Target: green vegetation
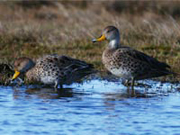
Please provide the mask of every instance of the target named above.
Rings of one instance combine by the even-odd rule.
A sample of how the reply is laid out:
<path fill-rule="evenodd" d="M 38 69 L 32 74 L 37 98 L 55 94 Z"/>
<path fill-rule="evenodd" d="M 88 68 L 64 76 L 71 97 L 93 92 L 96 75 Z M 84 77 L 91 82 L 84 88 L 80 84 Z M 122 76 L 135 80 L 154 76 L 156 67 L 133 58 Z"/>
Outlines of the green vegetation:
<path fill-rule="evenodd" d="M 35 59 L 42 56 L 42 55 L 55 53 L 60 54 L 68 55 L 72 57 L 84 60 L 95 65 L 96 68 L 100 70 L 105 70 L 101 62 L 101 56 L 105 46 L 106 42 L 95 44 L 91 43 L 91 39 L 100 35 L 103 28 L 108 25 L 115 25 L 121 30 L 121 43 L 125 45 L 130 46 L 137 49 L 171 65 L 173 71 L 179 72 L 180 58 L 180 2 L 176 2 L 166 1 L 167 2 L 148 1 L 140 2 L 142 1 L 124 2 L 114 1 L 110 2 L 106 1 L 96 2 L 97 1 L 59 2 L 45 2 L 41 1 L 37 2 L 29 0 L 30 1 L 6 2 L 1 2 L 0 5 L 0 30 L 0 63 L 7 63 L 12 64 L 16 57 L 26 56 Z M 180 81 L 179 77 L 174 78 L 169 77 L 162 80 Z"/>

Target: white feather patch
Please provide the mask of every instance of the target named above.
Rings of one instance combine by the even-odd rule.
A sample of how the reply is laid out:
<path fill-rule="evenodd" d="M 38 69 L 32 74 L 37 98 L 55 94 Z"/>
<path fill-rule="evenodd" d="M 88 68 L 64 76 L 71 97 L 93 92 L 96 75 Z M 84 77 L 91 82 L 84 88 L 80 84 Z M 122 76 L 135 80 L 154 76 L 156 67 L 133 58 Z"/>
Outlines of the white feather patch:
<path fill-rule="evenodd" d="M 56 80 L 54 77 L 50 76 L 44 76 L 46 77 L 41 77 L 41 81 L 45 84 L 54 84 Z"/>
<path fill-rule="evenodd" d="M 115 76 L 121 77 L 126 79 L 130 79 L 132 76 L 132 74 L 128 71 L 126 69 L 120 68 L 114 68 L 110 70 L 112 74 L 117 75 Z"/>

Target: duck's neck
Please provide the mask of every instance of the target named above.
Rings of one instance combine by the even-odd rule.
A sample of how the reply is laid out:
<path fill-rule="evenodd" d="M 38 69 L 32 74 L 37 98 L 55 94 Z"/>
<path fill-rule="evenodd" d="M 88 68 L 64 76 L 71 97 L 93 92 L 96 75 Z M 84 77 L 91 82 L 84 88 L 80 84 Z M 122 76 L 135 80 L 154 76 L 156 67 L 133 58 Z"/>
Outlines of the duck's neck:
<path fill-rule="evenodd" d="M 33 61 L 31 59 L 24 69 L 26 72 L 27 72 L 33 69 L 33 67 L 37 64 Z"/>
<path fill-rule="evenodd" d="M 116 49 L 120 47 L 120 39 L 118 38 L 115 39 L 110 41 L 109 44 L 109 48 L 112 49 Z"/>
<path fill-rule="evenodd" d="M 28 82 L 39 81 L 39 78 L 37 77 L 39 77 L 37 73 L 36 67 L 35 66 L 33 67 L 26 72 L 25 74 L 26 76 L 27 81 L 28 79 Z"/>
<path fill-rule="evenodd" d="M 31 60 L 26 67 L 27 69 L 26 68 L 26 73 L 25 73 L 27 77 L 30 76 L 34 76 L 36 71 L 33 70 L 36 68 L 34 68 L 36 64 L 35 62 Z"/>

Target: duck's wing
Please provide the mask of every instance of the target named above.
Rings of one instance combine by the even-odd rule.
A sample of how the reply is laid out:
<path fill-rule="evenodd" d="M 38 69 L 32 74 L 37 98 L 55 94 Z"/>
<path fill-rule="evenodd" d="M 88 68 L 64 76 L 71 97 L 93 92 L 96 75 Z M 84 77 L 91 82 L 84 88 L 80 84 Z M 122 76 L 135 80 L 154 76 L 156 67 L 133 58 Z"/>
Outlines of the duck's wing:
<path fill-rule="evenodd" d="M 118 50 L 119 51 L 118 53 L 124 54 L 129 57 L 131 57 L 131 58 L 139 61 L 143 63 L 145 63 L 154 68 L 163 69 L 167 69 L 171 67 L 167 64 L 163 62 L 161 62 L 150 56 L 149 56 L 146 54 L 142 52 L 141 52 L 129 47 L 125 47 Z"/>
<path fill-rule="evenodd" d="M 122 59 L 122 57 L 126 59 L 128 59 L 132 61 L 132 64 L 136 65 L 138 62 L 139 68 L 137 66 L 137 69 L 134 69 L 135 78 L 138 79 L 145 79 L 154 77 L 158 77 L 170 74 L 172 74 L 176 75 L 177 74 L 171 71 L 170 70 L 170 66 L 163 62 L 160 62 L 154 58 L 143 53 L 134 49 L 126 47 L 123 47 L 119 49 L 113 54 L 117 57 L 119 57 L 119 59 Z"/>
<path fill-rule="evenodd" d="M 72 70 L 72 72 L 74 71 L 86 69 L 87 71 L 88 69 L 91 70 L 94 68 L 92 64 L 89 64 L 84 61 L 76 59 L 63 55 L 61 56 L 59 56 L 58 59 L 58 63 L 59 67 L 65 67 L 63 68 Z"/>
<path fill-rule="evenodd" d="M 74 82 L 81 80 L 84 77 L 88 75 L 97 72 L 94 69 L 93 65 L 91 64 L 89 64 L 84 61 L 76 59 L 66 56 L 62 55 L 64 56 L 59 56 L 58 59 L 58 64 L 59 68 L 61 68 L 64 74 L 65 82 L 67 84 L 72 84 L 70 83 Z"/>
<path fill-rule="evenodd" d="M 84 61 L 76 59 L 63 55 L 60 56 L 56 54 L 51 54 L 53 55 L 46 55 L 43 57 L 37 60 L 39 61 L 36 62 L 40 63 L 41 62 L 50 64 L 51 63 L 56 66 L 62 71 L 71 70 L 69 71 L 74 72 L 76 71 L 85 69 L 88 70 L 93 70 L 94 68 L 92 64 L 89 64 Z"/>
<path fill-rule="evenodd" d="M 96 73 L 95 72 L 94 68 L 92 64 L 89 64 L 84 61 L 83 61 L 66 56 L 63 55 L 61 56 L 55 54 L 51 55 L 47 55 L 40 59 L 38 65 L 42 64 L 41 63 L 49 65 L 50 69 L 51 67 L 53 68 L 48 70 L 53 70 L 54 73 L 56 71 L 52 69 L 56 69 L 58 72 L 60 78 L 60 82 L 61 80 L 63 84 L 71 84 L 73 82 L 78 81 L 84 77 L 92 73 Z"/>

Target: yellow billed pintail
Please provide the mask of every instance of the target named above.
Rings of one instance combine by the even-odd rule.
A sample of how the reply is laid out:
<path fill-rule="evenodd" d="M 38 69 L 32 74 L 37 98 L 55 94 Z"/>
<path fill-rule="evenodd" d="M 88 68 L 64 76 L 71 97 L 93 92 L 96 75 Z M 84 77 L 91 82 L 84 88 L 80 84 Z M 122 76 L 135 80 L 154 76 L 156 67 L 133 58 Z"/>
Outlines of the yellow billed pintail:
<path fill-rule="evenodd" d="M 128 82 L 131 81 L 132 90 L 133 88 L 135 79 L 136 80 L 147 79 L 149 78 L 158 77 L 171 74 L 175 74 L 174 72 L 170 71 L 170 66 L 164 62 L 160 62 L 154 58 L 134 49 L 127 46 L 122 46 L 120 43 L 120 33 L 118 29 L 114 26 L 107 26 L 102 32 L 102 34 L 99 38 L 91 40 L 94 42 L 98 42 L 102 41 L 107 40 L 109 43 L 104 51 L 102 55 L 102 61 L 105 66 L 105 68 L 113 74 L 124 79 Z"/>
<path fill-rule="evenodd" d="M 92 64 L 89 64 L 83 61 L 66 56 L 61 56 L 54 54 L 52 55 L 47 55 L 43 57 L 36 60 L 36 62 L 26 57 L 22 57 L 15 60 L 14 64 L 14 68 L 15 72 L 12 78 L 12 80 L 16 79 L 20 74 L 25 74 L 26 77 L 28 81 L 43 82 L 41 83 L 48 84 L 54 84 L 55 89 L 57 89 L 58 85 L 60 85 L 62 89 L 62 85 L 65 84 L 70 84 L 74 82 L 78 81 L 84 77 L 90 74 L 95 72 L 95 71 Z"/>

